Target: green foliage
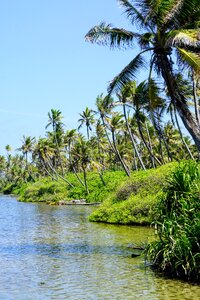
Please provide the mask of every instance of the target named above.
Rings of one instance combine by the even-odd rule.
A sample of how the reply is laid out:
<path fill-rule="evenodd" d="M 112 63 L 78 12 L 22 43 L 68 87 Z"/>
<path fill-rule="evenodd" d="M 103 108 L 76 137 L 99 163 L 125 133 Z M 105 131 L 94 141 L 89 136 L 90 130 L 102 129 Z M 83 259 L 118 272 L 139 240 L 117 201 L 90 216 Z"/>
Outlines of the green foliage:
<path fill-rule="evenodd" d="M 139 224 L 141 225 L 150 224 L 153 220 L 155 216 L 155 208 L 158 200 L 162 194 L 162 189 L 165 184 L 165 177 L 176 164 L 171 163 L 156 169 L 153 169 L 145 171 L 133 172 L 130 179 L 120 183 L 116 190 L 104 202 L 90 217 L 90 221 L 106 222 L 110 223 L 131 224 Z"/>
<path fill-rule="evenodd" d="M 115 190 L 118 185 L 126 179 L 124 172 L 120 171 L 107 171 L 103 175 L 106 185 L 104 186 L 100 178 L 98 173 L 92 172 L 88 172 L 88 187 L 90 192 L 88 195 L 86 192 L 84 186 L 80 184 L 76 177 L 72 172 L 67 175 L 68 180 L 75 186 L 73 188 L 68 185 L 62 181 L 52 181 L 51 178 L 39 179 L 41 180 L 34 183 L 28 184 L 22 188 L 19 192 L 20 198 L 19 196 L 20 201 L 33 202 L 44 202 L 53 204 L 54 202 L 55 204 L 60 200 L 66 200 L 66 201 L 74 199 L 85 199 L 89 202 L 101 202 L 105 200 L 111 192 Z M 79 176 L 83 181 L 83 174 L 79 174 Z"/>
<path fill-rule="evenodd" d="M 17 186 L 17 184 L 15 183 L 8 183 L 4 188 L 3 186 L 2 192 L 3 190 L 3 194 L 7 195 L 8 194 L 14 194 L 15 189 Z"/>
<path fill-rule="evenodd" d="M 55 181 L 51 181 L 46 179 L 44 180 L 43 178 L 43 180 L 36 182 L 32 184 L 28 184 L 25 188 L 19 191 L 20 195 L 19 199 L 20 201 L 31 202 L 45 202 L 49 204 L 54 204 L 63 199 L 65 191 L 65 186 Z"/>
<path fill-rule="evenodd" d="M 180 164 L 169 177 L 167 181 L 167 186 L 165 187 L 163 196 L 159 202 L 157 207 L 158 223 L 158 239 L 147 246 L 147 256 L 152 260 L 155 267 L 166 274 L 188 280 L 200 281 L 200 197 L 200 165 L 194 162 L 186 162 Z"/>

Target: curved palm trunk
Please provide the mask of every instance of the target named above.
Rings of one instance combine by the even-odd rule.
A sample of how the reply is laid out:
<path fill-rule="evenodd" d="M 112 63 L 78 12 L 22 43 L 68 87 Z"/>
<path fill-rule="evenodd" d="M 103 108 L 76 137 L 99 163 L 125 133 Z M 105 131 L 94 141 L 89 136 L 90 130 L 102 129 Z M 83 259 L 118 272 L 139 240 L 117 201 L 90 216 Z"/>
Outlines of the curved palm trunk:
<path fill-rule="evenodd" d="M 160 143 L 161 153 L 163 154 L 161 154 L 163 162 L 164 162 L 164 158 L 162 148 L 162 143 L 163 141 L 166 151 L 167 151 L 168 161 L 172 161 L 172 156 L 164 134 L 160 123 L 160 121 L 158 125 L 154 125 L 155 128 L 157 132 L 158 138 Z"/>
<path fill-rule="evenodd" d="M 163 78 L 167 86 L 168 91 L 174 105 L 177 110 L 182 121 L 184 125 L 192 137 L 199 151 L 200 151 L 200 129 L 197 122 L 193 117 L 193 116 L 188 107 L 186 101 L 184 97 L 181 93 L 175 78 L 173 74 L 172 65 L 169 59 L 166 54 L 161 54 L 160 57 L 162 67 L 161 70 Z"/>
<path fill-rule="evenodd" d="M 132 144 L 134 151 L 134 152 L 138 158 L 138 159 L 143 170 L 146 170 L 145 166 L 140 155 L 135 142 L 131 131 L 130 128 L 127 118 L 126 110 L 125 105 L 123 102 L 123 111 L 126 124 L 127 130 L 128 128 L 129 135 L 131 139 Z"/>
<path fill-rule="evenodd" d="M 193 72 L 192 76 L 193 86 L 193 98 L 194 100 L 195 114 L 197 122 L 197 123 L 200 129 L 200 116 L 199 105 L 197 96 L 196 87 L 196 81 L 194 71 Z"/>
<path fill-rule="evenodd" d="M 89 191 L 87 183 L 87 176 L 86 169 L 83 163 L 82 165 L 83 172 L 84 178 L 84 182 L 86 193 L 89 194 Z"/>
<path fill-rule="evenodd" d="M 146 121 L 145 122 L 146 130 L 148 138 L 149 143 L 149 147 L 150 147 L 152 153 L 153 153 L 153 149 L 150 135 L 148 125 Z M 157 167 L 155 165 L 155 160 L 153 156 L 152 158 L 152 162 L 153 168 Z"/>
<path fill-rule="evenodd" d="M 119 160 L 122 165 L 123 168 L 126 174 L 126 175 L 130 177 L 130 172 L 128 168 L 125 164 L 117 148 L 115 138 L 115 134 L 113 129 L 111 132 L 112 134 L 113 146 L 115 150 L 115 154 L 116 153 Z"/>
<path fill-rule="evenodd" d="M 116 154 L 116 152 L 110 140 L 108 133 L 106 129 L 106 125 L 104 119 L 103 115 L 102 117 L 101 115 L 102 122 L 105 129 L 106 136 L 108 140 L 108 142 L 113 152 Z"/>
<path fill-rule="evenodd" d="M 178 120 L 177 116 L 176 111 L 174 111 L 175 119 L 177 126 L 181 139 L 183 143 L 183 144 L 188 152 L 192 160 L 194 160 L 194 158 L 186 142 L 185 141 L 183 136 L 182 133 Z"/>
<path fill-rule="evenodd" d="M 137 118 L 139 117 L 136 117 L 138 128 L 141 138 L 144 144 L 148 151 L 151 158 L 152 164 L 153 167 L 154 163 L 154 159 L 156 160 L 159 165 L 163 165 L 162 164 L 158 158 L 153 154 L 149 146 L 144 137 L 142 130 L 141 124 L 139 119 Z"/>
<path fill-rule="evenodd" d="M 85 184 L 84 183 L 79 176 L 77 171 L 76 170 L 74 166 L 72 168 L 74 172 L 74 173 L 78 180 L 81 184 L 81 185 L 85 187 Z"/>
<path fill-rule="evenodd" d="M 57 182 L 58 179 L 53 176 L 48 170 L 46 166 L 46 162 L 45 164 L 44 159 L 41 159 L 41 162 L 45 171 L 47 174 L 48 175 L 52 178 L 53 182 L 55 179 Z"/>
<path fill-rule="evenodd" d="M 71 183 L 65 178 L 59 174 L 51 164 L 49 160 L 48 162 L 48 165 L 49 167 L 56 175 L 57 176 L 67 183 L 69 186 L 73 188 L 75 186 Z M 48 160 L 48 157 L 47 158 Z"/>
<path fill-rule="evenodd" d="M 58 155 L 59 163 L 61 167 L 62 176 L 64 177 L 64 170 L 61 156 L 59 147 L 58 142 L 56 137 L 55 135 L 56 146 Z"/>

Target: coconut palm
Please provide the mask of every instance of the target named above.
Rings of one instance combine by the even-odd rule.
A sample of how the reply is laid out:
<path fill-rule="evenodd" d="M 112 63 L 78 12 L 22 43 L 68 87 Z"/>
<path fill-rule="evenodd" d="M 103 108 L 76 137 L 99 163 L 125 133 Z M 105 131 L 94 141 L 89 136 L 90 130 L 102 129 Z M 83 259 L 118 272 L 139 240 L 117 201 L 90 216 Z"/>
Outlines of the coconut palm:
<path fill-rule="evenodd" d="M 141 50 L 133 59 L 112 81 L 109 86 L 109 92 L 115 92 L 121 89 L 123 85 L 136 76 L 136 72 L 145 64 L 144 59 L 144 55 L 149 53 L 150 57 L 148 57 L 150 73 L 150 78 L 153 69 L 162 77 L 167 88 L 172 102 L 176 108 L 183 123 L 191 135 L 197 147 L 200 151 L 200 130 L 197 121 L 190 110 L 185 96 L 180 89 L 175 75 L 177 67 L 188 67 L 196 72 L 196 75 L 200 70 L 200 57 L 199 53 L 200 39 L 199 31 L 200 9 L 200 0 L 173 0 L 169 1 L 163 0 L 158 1 L 142 0 L 136 0 L 132 1 L 124 0 L 119 0 L 119 2 L 132 25 L 136 24 L 140 28 L 139 32 L 136 32 L 114 27 L 109 24 L 102 23 L 92 28 L 86 35 L 86 40 L 95 43 L 102 45 L 107 45 L 113 48 L 134 48 L 135 40 L 139 45 Z M 178 60 L 178 64 L 174 64 L 174 58 L 176 54 Z"/>
<path fill-rule="evenodd" d="M 81 118 L 77 121 L 81 123 L 80 124 L 78 128 L 79 130 L 83 125 L 84 124 L 86 125 L 87 133 L 87 137 L 89 140 L 89 133 L 92 129 L 91 125 L 93 125 L 95 121 L 94 120 L 94 114 L 93 110 L 92 110 L 87 107 L 86 107 L 85 111 L 84 111 L 80 114 Z"/>
<path fill-rule="evenodd" d="M 47 129 L 50 126 L 52 126 L 53 131 L 52 135 L 49 131 L 48 133 L 49 137 L 52 137 L 53 141 L 54 144 L 55 142 L 55 149 L 56 147 L 54 162 L 54 167 L 56 167 L 55 161 L 58 161 L 62 171 L 62 176 L 64 176 L 64 169 L 63 167 L 61 154 L 60 147 L 62 146 L 63 138 L 64 131 L 63 130 L 64 123 L 62 121 L 63 117 L 61 112 L 60 110 L 52 109 L 50 110 L 52 111 L 48 112 L 48 123 L 45 128 Z"/>
<path fill-rule="evenodd" d="M 138 150 L 137 145 L 134 139 L 128 120 L 127 112 L 126 110 L 127 102 L 130 102 L 132 99 L 132 90 L 135 86 L 136 85 L 132 82 L 129 82 L 123 87 L 122 88 L 118 94 L 117 92 L 117 96 L 123 107 L 123 114 L 125 119 L 126 125 L 131 141 L 132 145 L 138 159 L 142 169 L 144 170 L 146 169 L 143 162 Z"/>
<path fill-rule="evenodd" d="M 111 132 L 112 137 L 113 147 L 118 158 L 127 176 L 130 176 L 130 171 L 128 167 L 125 163 L 117 147 L 116 138 L 116 132 L 122 129 L 122 127 L 124 124 L 123 119 L 122 121 L 122 116 L 120 113 L 116 112 L 112 114 L 111 118 L 107 118 L 107 122 Z"/>
<path fill-rule="evenodd" d="M 80 134 L 77 139 L 75 144 L 72 150 L 72 154 L 74 167 L 74 171 L 75 171 L 75 167 L 76 165 L 78 170 L 78 165 L 80 165 L 83 172 L 84 182 L 79 177 L 77 172 L 75 172 L 75 174 L 80 182 L 84 187 L 87 194 L 89 194 L 89 192 L 87 180 L 87 170 L 91 161 L 91 149 L 89 146 L 89 141 L 88 141 Z"/>
<path fill-rule="evenodd" d="M 67 146 L 64 146 L 68 149 L 66 149 L 68 152 L 69 162 L 71 165 L 71 148 L 77 137 L 77 133 L 76 129 L 70 129 L 72 130 L 67 130 L 64 136 L 64 144 Z"/>
<path fill-rule="evenodd" d="M 16 150 L 23 152 L 22 153 L 25 158 L 26 164 L 26 169 L 28 165 L 28 154 L 32 152 L 34 147 L 35 140 L 34 136 L 33 138 L 29 136 L 23 136 L 22 142 L 22 146 Z"/>
<path fill-rule="evenodd" d="M 107 129 L 106 121 L 104 120 L 108 119 L 109 114 L 112 112 L 113 104 L 113 98 L 112 98 L 107 95 L 108 96 L 103 96 L 103 94 L 101 94 L 97 96 L 96 101 L 96 107 L 97 109 L 96 114 L 97 112 L 100 116 L 100 119 L 104 128 L 107 139 L 111 149 L 115 154 L 115 150 L 110 139 Z"/>

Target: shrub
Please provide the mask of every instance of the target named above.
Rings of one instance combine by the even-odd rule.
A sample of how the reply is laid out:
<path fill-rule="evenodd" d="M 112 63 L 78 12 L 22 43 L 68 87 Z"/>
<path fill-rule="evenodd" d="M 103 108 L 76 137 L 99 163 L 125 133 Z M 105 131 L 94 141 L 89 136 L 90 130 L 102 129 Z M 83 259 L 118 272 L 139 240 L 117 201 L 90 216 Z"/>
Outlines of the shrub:
<path fill-rule="evenodd" d="M 194 162 L 181 163 L 168 178 L 167 183 L 163 196 L 159 202 L 157 207 L 158 223 L 158 240 L 157 240 L 147 246 L 147 256 L 153 261 L 153 265 L 159 270 L 168 275 L 188 280 L 200 281 L 200 168 L 198 164 Z"/>
<path fill-rule="evenodd" d="M 110 194 L 110 195 L 97 210 L 93 212 L 89 219 L 91 221 L 114 223 L 146 225 L 151 223 L 155 215 L 155 210 L 156 204 L 162 193 L 162 189 L 165 184 L 165 177 L 175 165 L 171 163 L 162 167 L 145 171 L 133 172 L 131 175 L 130 179 L 127 179 L 120 184 L 114 192 Z"/>

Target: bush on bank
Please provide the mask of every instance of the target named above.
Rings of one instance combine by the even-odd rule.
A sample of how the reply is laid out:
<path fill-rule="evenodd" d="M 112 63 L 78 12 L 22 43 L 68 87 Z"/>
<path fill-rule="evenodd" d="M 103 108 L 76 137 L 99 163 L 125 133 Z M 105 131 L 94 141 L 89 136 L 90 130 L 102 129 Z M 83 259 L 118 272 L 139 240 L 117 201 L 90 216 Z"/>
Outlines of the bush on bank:
<path fill-rule="evenodd" d="M 158 239 L 147 246 L 147 255 L 157 269 L 165 274 L 187 280 L 200 282 L 200 165 L 194 162 L 188 162 L 186 163 L 181 163 L 168 178 L 166 187 L 165 187 L 163 195 L 157 205 L 157 211 Z"/>
<path fill-rule="evenodd" d="M 162 195 L 162 190 L 165 183 L 165 179 L 166 177 L 174 167 L 177 163 L 169 163 L 158 168 L 144 171 L 133 172 L 130 178 L 120 184 L 115 191 L 108 196 L 108 197 L 98 209 L 93 212 L 89 219 L 91 221 L 104 222 L 122 224 L 138 224 L 142 225 L 151 224 L 155 217 L 155 208 L 158 200 Z"/>
<path fill-rule="evenodd" d="M 69 182 L 71 182 L 74 187 L 70 187 L 67 183 L 62 180 L 54 181 L 50 178 L 44 178 L 37 181 L 33 183 L 29 183 L 21 187 L 16 187 L 11 191 L 18 196 L 18 200 L 26 202 L 44 202 L 50 204 L 56 204 L 60 201 L 68 201 L 74 199 L 86 199 L 87 203 L 96 202 L 102 202 L 107 198 L 109 194 L 113 192 L 120 183 L 126 180 L 126 175 L 121 171 L 108 171 L 103 174 L 106 185 L 103 184 L 98 174 L 94 172 L 88 172 L 87 178 L 88 184 L 89 194 L 87 194 L 85 189 L 83 185 L 79 182 L 74 174 L 70 173 L 66 177 Z M 83 181 L 83 174 L 79 174 L 80 177 Z"/>

